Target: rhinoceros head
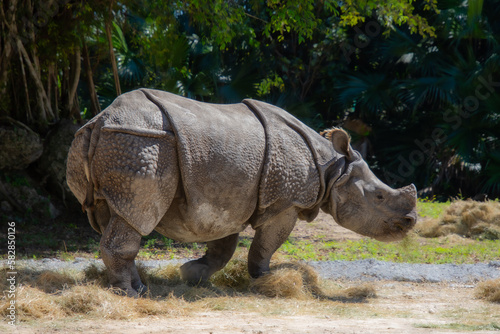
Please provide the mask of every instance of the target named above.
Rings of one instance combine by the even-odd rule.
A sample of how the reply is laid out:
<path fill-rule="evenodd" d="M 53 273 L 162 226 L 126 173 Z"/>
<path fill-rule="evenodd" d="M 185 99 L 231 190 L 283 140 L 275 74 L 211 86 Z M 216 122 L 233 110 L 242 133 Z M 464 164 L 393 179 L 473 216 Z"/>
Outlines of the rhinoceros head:
<path fill-rule="evenodd" d="M 330 189 L 330 197 L 325 209 L 330 212 L 338 224 L 360 234 L 371 237 L 381 241 L 393 241 L 402 239 L 415 224 L 417 218 L 416 207 L 416 189 L 413 184 L 399 189 L 392 189 L 377 178 L 369 168 L 358 152 L 354 151 L 350 145 L 350 139 L 346 132 L 340 129 L 332 129 L 327 131 L 325 136 L 332 141 L 334 149 L 345 157 L 340 159 L 342 171 L 340 177 L 333 180 Z"/>

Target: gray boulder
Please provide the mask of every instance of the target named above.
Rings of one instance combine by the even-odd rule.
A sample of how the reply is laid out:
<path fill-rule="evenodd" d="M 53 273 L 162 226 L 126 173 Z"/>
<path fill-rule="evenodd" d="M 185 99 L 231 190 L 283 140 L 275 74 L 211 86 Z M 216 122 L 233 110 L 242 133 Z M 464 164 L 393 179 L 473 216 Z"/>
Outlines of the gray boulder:
<path fill-rule="evenodd" d="M 24 124 L 8 117 L 0 118 L 0 170 L 22 170 L 35 161 L 42 155 L 43 149 L 43 144 L 38 134 L 37 134 Z"/>

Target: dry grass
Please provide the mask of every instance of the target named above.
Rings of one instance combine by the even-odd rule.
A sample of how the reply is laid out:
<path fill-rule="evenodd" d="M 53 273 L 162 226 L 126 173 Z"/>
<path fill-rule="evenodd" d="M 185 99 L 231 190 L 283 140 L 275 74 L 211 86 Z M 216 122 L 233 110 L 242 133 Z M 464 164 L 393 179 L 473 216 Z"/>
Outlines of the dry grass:
<path fill-rule="evenodd" d="M 161 298 L 153 296 L 136 299 L 121 296 L 110 289 L 103 287 L 102 284 L 105 280 L 105 271 L 94 267 L 89 269 L 84 273 L 75 274 L 45 271 L 40 272 L 24 269 L 18 269 L 18 278 L 20 282 L 17 290 L 16 305 L 18 315 L 20 320 L 39 319 L 44 319 L 48 320 L 81 315 L 89 317 L 120 320 L 121 319 L 131 319 L 151 315 L 182 315 L 190 309 L 189 304 L 181 298 Z M 5 297 L 0 300 L 0 314 L 6 316 L 8 312 L 9 301 Z M 6 270 L 2 270 L 3 275 Z M 92 279 L 88 277 L 94 275 Z"/>
<path fill-rule="evenodd" d="M 50 295 L 38 289 L 27 286 L 21 286 L 18 290 L 17 294 L 16 305 L 19 319 L 38 319 L 42 318 L 49 319 L 57 319 L 66 315 L 66 314 L 55 301 L 57 300 Z M 2 315 L 6 311 L 4 307 L 0 307 Z"/>
<path fill-rule="evenodd" d="M 258 293 L 270 297 L 276 297 L 297 298 L 301 299 L 305 297 L 307 293 L 303 281 L 301 273 L 290 269 L 280 269 L 259 278 L 252 282 L 251 288 Z"/>
<path fill-rule="evenodd" d="M 226 267 L 219 271 L 214 274 L 211 279 L 212 283 L 218 286 L 223 287 L 227 287 L 239 291 L 243 291 L 248 290 L 251 280 L 251 278 L 248 273 L 247 266 L 247 262 L 245 258 L 246 254 L 242 252 L 238 252 L 235 256 L 232 261 L 227 264 Z"/>
<path fill-rule="evenodd" d="M 304 299 L 316 295 L 321 295 L 322 292 L 319 286 L 319 278 L 316 272 L 310 267 L 303 264 L 295 263 L 293 264 L 282 264 L 277 266 L 268 274 L 253 281 L 250 286 L 250 289 L 258 293 L 268 297 L 278 297 Z"/>
<path fill-rule="evenodd" d="M 43 271 L 36 279 L 36 286 L 43 291 L 47 293 L 54 293 L 60 290 L 66 289 L 77 284 L 77 279 L 68 275 L 69 274 L 64 274 L 59 272 L 47 271 Z"/>
<path fill-rule="evenodd" d="M 493 280 L 489 280 L 481 283 L 477 286 L 476 291 L 476 296 L 479 298 L 484 299 L 488 301 L 496 303 L 500 303 L 500 279 L 497 279 Z"/>
<path fill-rule="evenodd" d="M 47 293 L 52 293 L 72 286 L 78 283 L 78 274 L 69 272 L 39 271 L 28 268 L 17 270 L 16 280 L 23 283 L 23 285 L 35 286 L 39 289 Z M 5 290 L 7 289 L 7 283 L 6 279 L 8 270 L 7 268 L 0 268 L 0 289 Z"/>
<path fill-rule="evenodd" d="M 422 237 L 439 237 L 452 234 L 456 234 L 470 238 L 489 239 L 500 239 L 500 202 L 494 201 L 479 202 L 468 200 L 466 201 L 456 201 L 452 203 L 438 219 L 434 219 L 422 220 L 418 222 L 415 228 Z"/>
<path fill-rule="evenodd" d="M 342 294 L 344 294 L 346 299 L 360 299 L 373 298 L 377 297 L 375 288 L 372 284 L 368 283 L 364 283 L 364 284 L 357 286 L 345 289 Z"/>
<path fill-rule="evenodd" d="M 88 282 L 93 282 L 100 285 L 100 286 L 104 287 L 109 285 L 109 282 L 106 269 L 101 269 L 92 263 L 91 265 L 86 268 L 83 273 L 84 273 L 84 280 Z"/>
<path fill-rule="evenodd" d="M 299 263 L 286 263 L 277 265 L 269 274 L 252 281 L 250 289 L 262 295 L 269 297 L 287 298 L 305 300 L 317 299 L 344 302 L 363 302 L 368 298 L 372 298 L 376 297 L 375 287 L 369 283 L 365 283 L 342 290 L 329 287 L 321 281 L 315 270 L 311 267 L 307 265 Z"/>
<path fill-rule="evenodd" d="M 323 284 L 316 273 L 311 267 L 301 264 L 280 264 L 274 267 L 271 273 L 254 281 L 248 276 L 246 260 L 235 258 L 225 269 L 214 275 L 210 285 L 193 287 L 184 284 L 180 278 L 178 265 L 149 270 L 139 266 L 139 271 L 143 281 L 148 284 L 149 291 L 146 297 L 135 299 L 122 296 L 107 287 L 106 270 L 93 266 L 80 273 L 46 271 L 39 272 L 26 268 L 18 268 L 17 308 L 19 319 L 23 321 L 34 319 L 53 320 L 67 317 L 82 316 L 91 319 L 133 319 L 151 315 L 160 316 L 181 315 L 209 310 L 228 309 L 241 309 L 242 305 L 259 305 L 256 311 L 262 311 L 263 295 L 277 301 L 294 299 L 308 305 L 323 301 L 344 302 L 358 302 L 374 296 L 373 288 L 365 286 L 343 290 Z M 8 301 L 4 296 L 0 301 L 0 315 L 7 316 Z M 8 270 L 4 269 L 0 271 L 0 277 L 5 276 Z M 315 307 L 304 307 L 305 312 Z"/>

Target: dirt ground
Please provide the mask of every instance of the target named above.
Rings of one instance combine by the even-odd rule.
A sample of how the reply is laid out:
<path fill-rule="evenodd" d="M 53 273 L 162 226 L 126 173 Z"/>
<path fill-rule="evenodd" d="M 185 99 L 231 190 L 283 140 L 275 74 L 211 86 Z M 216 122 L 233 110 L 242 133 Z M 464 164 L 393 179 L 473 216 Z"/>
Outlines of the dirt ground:
<path fill-rule="evenodd" d="M 468 333 L 472 331 L 478 331 L 482 333 L 492 333 L 500 331 L 500 305 L 475 298 L 475 285 L 469 285 L 445 283 L 413 283 L 386 281 L 373 282 L 376 296 L 360 302 L 345 302 L 334 300 L 315 302 L 292 299 L 277 302 L 277 308 L 269 313 L 269 303 L 274 306 L 272 298 L 262 297 L 263 308 L 245 310 L 245 299 L 241 297 L 241 301 L 233 304 L 242 306 L 229 309 L 214 310 L 212 306 L 206 310 L 181 315 L 157 316 L 128 320 L 89 319 L 83 316 L 51 320 L 21 322 L 17 327 L 13 328 L 4 323 L 0 324 L 0 332 L 25 333 L 125 333 L 131 334 L 148 333 L 241 333 L 257 334 L 278 333 L 444 333 Z M 322 234 L 333 239 L 357 239 L 359 236 L 337 225 L 325 215 L 321 215 L 313 224 L 299 223 L 292 235 L 297 238 L 313 238 Z M 343 288 L 355 286 L 358 282 L 335 281 L 330 283 Z M 253 233 L 247 230 L 244 234 L 250 237 Z"/>
<path fill-rule="evenodd" d="M 350 303 L 332 302 L 324 307 L 334 311 L 329 314 L 322 309 L 304 314 L 300 309 L 301 300 L 289 300 L 290 307 L 278 310 L 276 314 L 265 314 L 235 310 L 210 311 L 179 316 L 159 317 L 154 316 L 130 321 L 102 320 L 79 318 L 71 318 L 62 320 L 35 322 L 20 325 L 13 331 L 3 326 L 0 331 L 5 330 L 15 333 L 120 333 L 138 334 L 143 333 L 248 333 L 256 334 L 279 333 L 441 333 L 466 333 L 472 330 L 488 333 L 498 332 L 500 321 L 500 305 L 488 303 L 474 298 L 474 290 L 472 286 L 441 284 L 420 284 L 396 282 L 376 282 L 375 287 L 377 296 L 362 303 Z"/>

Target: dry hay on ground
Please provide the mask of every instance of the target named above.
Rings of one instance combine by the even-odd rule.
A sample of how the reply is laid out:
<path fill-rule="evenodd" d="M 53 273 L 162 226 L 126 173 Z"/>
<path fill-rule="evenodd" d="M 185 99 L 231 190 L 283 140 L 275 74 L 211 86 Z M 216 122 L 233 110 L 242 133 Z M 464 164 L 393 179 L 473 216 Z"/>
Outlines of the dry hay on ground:
<path fill-rule="evenodd" d="M 476 291 L 476 297 L 481 298 L 491 302 L 500 303 L 500 279 L 493 279 L 495 280 L 490 280 L 482 282 L 477 286 Z"/>
<path fill-rule="evenodd" d="M 357 286 L 341 290 L 332 291 L 325 286 L 314 269 L 307 265 L 299 263 L 282 263 L 274 267 L 269 274 L 253 280 L 250 286 L 251 290 L 268 297 L 290 298 L 297 299 L 308 299 L 315 298 L 327 300 L 346 302 L 357 302 L 376 297 L 375 287 L 369 283 L 364 283 Z"/>
<path fill-rule="evenodd" d="M 248 273 L 247 266 L 247 261 L 242 258 L 243 257 L 239 255 L 227 264 L 226 267 L 219 271 L 214 274 L 211 279 L 212 283 L 218 286 L 222 286 L 234 289 L 238 291 L 243 291 L 247 290 L 250 284 L 251 278 Z"/>
<path fill-rule="evenodd" d="M 243 297 L 246 302 L 261 304 L 263 296 L 279 299 L 295 299 L 311 303 L 322 300 L 329 300 L 335 302 L 359 302 L 375 296 L 374 288 L 370 284 L 342 290 L 335 284 L 322 282 L 312 267 L 301 264 L 283 263 L 275 266 L 270 274 L 255 280 L 248 277 L 246 261 L 237 258 L 228 264 L 227 268 L 215 275 L 211 283 L 203 286 L 189 286 L 181 282 L 178 267 L 171 266 L 149 270 L 139 266 L 139 271 L 144 282 L 148 284 L 149 290 L 145 296 L 137 299 L 125 297 L 106 287 L 107 281 L 105 270 L 93 266 L 82 272 L 55 272 L 49 271 L 39 272 L 26 268 L 18 268 L 17 308 L 19 319 L 25 321 L 31 319 L 55 319 L 83 315 L 90 318 L 109 319 L 115 320 L 140 318 L 149 315 L 184 315 L 193 312 L 220 308 L 222 303 L 224 308 L 238 308 Z M 5 317 L 8 312 L 9 300 L 4 296 L 0 301 L 0 314 Z M 7 269 L 0 269 L 0 278 L 5 277 Z"/>
<path fill-rule="evenodd" d="M 250 289 L 260 294 L 270 297 L 278 297 L 304 299 L 314 295 L 322 294 L 319 285 L 319 278 L 316 272 L 309 266 L 302 264 L 283 264 L 275 267 L 273 269 L 270 273 L 252 281 Z"/>
<path fill-rule="evenodd" d="M 452 203 L 438 219 L 419 220 L 415 228 L 418 234 L 424 237 L 438 237 L 455 234 L 470 238 L 489 239 L 500 239 L 500 202 L 496 201 L 477 202 L 471 200 L 463 201 L 459 200 Z"/>

